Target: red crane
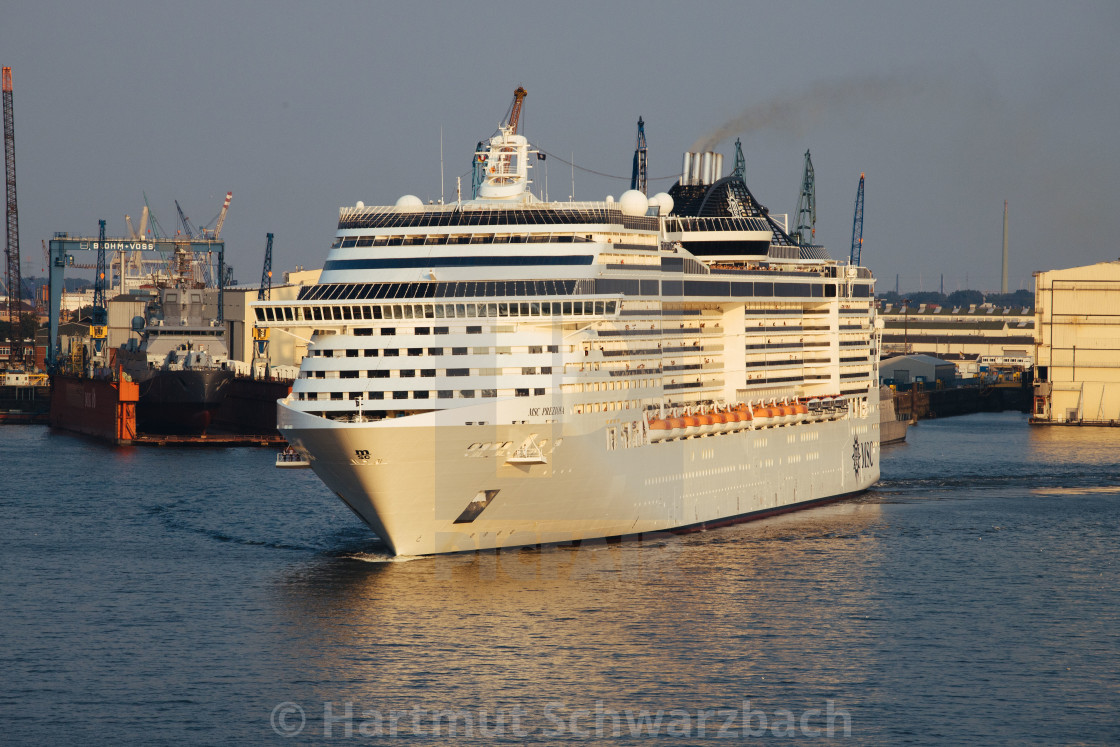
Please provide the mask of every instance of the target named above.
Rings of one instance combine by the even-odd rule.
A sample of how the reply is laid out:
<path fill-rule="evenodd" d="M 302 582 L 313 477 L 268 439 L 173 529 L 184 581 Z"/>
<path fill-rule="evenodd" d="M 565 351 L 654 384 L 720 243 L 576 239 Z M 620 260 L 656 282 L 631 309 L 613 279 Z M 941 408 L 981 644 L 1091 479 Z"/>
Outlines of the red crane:
<path fill-rule="evenodd" d="M 14 138 L 14 127 L 11 67 L 2 67 L 3 126 L 6 182 L 6 244 L 8 287 L 8 312 L 11 328 L 9 365 L 16 367 L 21 366 L 24 358 L 23 339 L 20 329 L 20 315 L 22 304 L 22 285 L 20 267 Z"/>

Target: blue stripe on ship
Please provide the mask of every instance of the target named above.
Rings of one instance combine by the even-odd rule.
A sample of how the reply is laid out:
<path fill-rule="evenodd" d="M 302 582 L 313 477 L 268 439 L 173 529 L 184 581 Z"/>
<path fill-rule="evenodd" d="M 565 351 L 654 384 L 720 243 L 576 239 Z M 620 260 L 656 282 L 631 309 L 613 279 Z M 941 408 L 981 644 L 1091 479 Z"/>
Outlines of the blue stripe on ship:
<path fill-rule="evenodd" d="M 567 255 L 565 256 L 490 256 L 401 258 L 334 260 L 325 262 L 323 271 L 348 270 L 361 270 L 391 268 L 471 267 L 519 266 L 534 265 L 590 265 L 593 259 L 593 255 Z"/>

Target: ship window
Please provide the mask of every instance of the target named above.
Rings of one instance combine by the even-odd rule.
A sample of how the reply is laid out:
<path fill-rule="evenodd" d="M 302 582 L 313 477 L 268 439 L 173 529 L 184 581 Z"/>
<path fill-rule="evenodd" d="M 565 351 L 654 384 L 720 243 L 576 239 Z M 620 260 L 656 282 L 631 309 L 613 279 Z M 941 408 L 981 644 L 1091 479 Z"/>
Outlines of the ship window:
<path fill-rule="evenodd" d="M 519 304 L 515 303 L 509 303 L 509 311 L 508 315 L 511 317 L 519 317 Z"/>
<path fill-rule="evenodd" d="M 449 333 L 449 327 L 434 327 L 434 334 L 439 335 L 445 335 Z"/>
<path fill-rule="evenodd" d="M 333 357 L 334 353 L 334 349 L 324 349 L 321 354 L 325 357 Z"/>
<path fill-rule="evenodd" d="M 416 373 L 415 370 L 409 369 L 401 369 L 399 372 L 399 377 L 406 378 L 414 378 Z"/>
<path fill-rule="evenodd" d="M 466 304 L 455 304 L 454 306 L 455 312 L 454 316 L 458 318 L 466 318 Z"/>
<path fill-rule="evenodd" d="M 409 348 L 407 354 L 410 356 L 420 356 L 424 354 L 422 348 Z"/>
<path fill-rule="evenodd" d="M 469 376 L 470 372 L 468 368 L 455 368 L 451 369 L 447 369 L 445 374 L 449 377 L 464 376 Z"/>
<path fill-rule="evenodd" d="M 601 316 L 604 312 L 604 301 L 595 301 L 595 309 L 594 313 Z"/>
<path fill-rule="evenodd" d="M 559 351 L 559 346 L 557 345 L 549 345 L 546 350 L 550 353 L 558 353 Z"/>
<path fill-rule="evenodd" d="M 331 392 L 330 400 L 343 400 L 343 392 Z"/>
<path fill-rule="evenodd" d="M 414 316 L 414 307 L 411 305 L 405 305 L 401 307 L 404 313 L 404 318 L 408 319 L 412 319 Z"/>
<path fill-rule="evenodd" d="M 537 388 L 533 391 L 535 395 L 544 395 L 545 393 L 545 389 L 543 388 Z"/>
<path fill-rule="evenodd" d="M 399 356 L 399 349 L 384 349 L 383 356 Z"/>
<path fill-rule="evenodd" d="M 316 321 L 321 321 L 322 319 L 321 307 L 314 307 L 310 310 L 312 311 L 313 319 Z"/>
<path fill-rule="evenodd" d="M 255 309 L 256 317 L 258 321 L 265 321 L 264 311 L 263 307 Z"/>
<path fill-rule="evenodd" d="M 439 347 L 428 348 L 428 354 L 434 356 L 439 355 L 443 355 L 443 348 Z"/>
<path fill-rule="evenodd" d="M 346 352 L 346 357 L 358 357 L 358 350 L 356 349 L 347 349 Z"/>
<path fill-rule="evenodd" d="M 467 347 L 453 347 L 451 355 L 467 355 Z"/>
<path fill-rule="evenodd" d="M 353 318 L 352 313 L 352 309 L 349 305 L 344 307 L 340 307 L 343 314 L 343 319 L 348 320 L 352 320 Z"/>
<path fill-rule="evenodd" d="M 396 329 L 393 327 L 382 327 L 380 330 L 380 334 L 383 336 L 392 336 L 396 334 Z"/>
<path fill-rule="evenodd" d="M 474 398 L 475 394 L 474 390 L 459 390 L 459 398 Z"/>
<path fill-rule="evenodd" d="M 530 314 L 529 303 L 520 303 L 520 316 L 527 316 Z"/>
<path fill-rule="evenodd" d="M 420 377 L 435 377 L 436 373 L 435 369 L 420 369 Z"/>
<path fill-rule="evenodd" d="M 369 398 L 372 399 L 380 400 L 384 399 L 384 392 L 380 391 L 369 392 Z"/>
<path fill-rule="evenodd" d="M 285 320 L 290 321 L 294 321 L 295 316 L 292 307 L 284 307 L 283 310 Z"/>
<path fill-rule="evenodd" d="M 543 350 L 542 346 L 529 346 L 527 351 L 531 354 L 541 354 Z"/>
<path fill-rule="evenodd" d="M 563 314 L 567 315 L 571 315 L 573 312 L 572 306 L 572 302 L 563 302 Z"/>
<path fill-rule="evenodd" d="M 344 371 L 340 372 L 340 378 L 349 379 L 358 378 L 358 373 L 355 369 L 350 371 Z"/>
<path fill-rule="evenodd" d="M 363 306 L 359 307 L 361 311 L 361 315 L 363 319 L 369 320 L 373 318 L 372 308 L 369 306 Z"/>
<path fill-rule="evenodd" d="M 515 390 L 515 395 L 518 397 L 529 397 L 529 389 L 525 388 L 526 389 L 519 389 L 521 388 Z"/>
<path fill-rule="evenodd" d="M 373 370 L 368 372 L 368 378 L 389 378 L 389 370 Z"/>
<path fill-rule="evenodd" d="M 393 391 L 393 399 L 408 399 L 408 391 Z"/>
<path fill-rule="evenodd" d="M 364 357 L 376 357 L 378 352 L 376 348 L 368 348 L 364 350 Z"/>
<path fill-rule="evenodd" d="M 354 336 L 371 336 L 373 331 L 371 327 L 365 327 L 363 328 L 356 328 L 352 331 Z"/>
<path fill-rule="evenodd" d="M 429 399 L 429 391 L 423 390 L 419 391 L 413 391 L 413 399 Z"/>
<path fill-rule="evenodd" d="M 482 330 L 482 326 L 466 326 L 466 334 L 481 334 Z"/>
<path fill-rule="evenodd" d="M 552 372 L 552 367 L 548 366 L 542 366 L 540 370 L 541 375 L 542 374 L 551 374 Z"/>
<path fill-rule="evenodd" d="M 415 335 L 426 335 L 430 334 L 430 327 L 416 327 L 414 331 Z"/>

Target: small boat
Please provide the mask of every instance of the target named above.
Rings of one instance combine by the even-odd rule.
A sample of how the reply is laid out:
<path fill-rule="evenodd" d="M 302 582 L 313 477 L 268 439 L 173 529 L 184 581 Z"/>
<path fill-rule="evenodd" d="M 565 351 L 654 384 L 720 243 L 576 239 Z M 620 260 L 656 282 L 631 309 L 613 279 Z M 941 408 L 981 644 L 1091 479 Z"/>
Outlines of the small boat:
<path fill-rule="evenodd" d="M 296 450 L 291 446 L 289 446 L 277 454 L 275 466 L 278 468 L 292 469 L 297 468 L 310 468 L 310 462 L 306 454 Z"/>

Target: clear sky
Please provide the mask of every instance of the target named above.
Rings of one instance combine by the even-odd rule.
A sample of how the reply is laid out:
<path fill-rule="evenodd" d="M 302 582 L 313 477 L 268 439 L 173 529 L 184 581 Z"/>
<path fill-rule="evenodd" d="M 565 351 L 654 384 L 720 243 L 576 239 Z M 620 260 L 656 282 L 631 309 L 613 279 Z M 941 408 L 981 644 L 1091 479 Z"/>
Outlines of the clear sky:
<path fill-rule="evenodd" d="M 858 175 L 867 172 L 864 259 L 880 280 L 880 289 L 925 290 L 972 288 L 999 290 L 1004 199 L 1010 203 L 1010 287 L 1029 287 L 1033 271 L 1118 259 L 1120 172 L 1120 3 L 1112 2 L 480 2 L 37 2 L 8 2 L 0 13 L 0 64 L 13 68 L 19 211 L 24 275 L 43 275 L 41 241 L 56 231 L 95 236 L 99 217 L 107 219 L 109 236 L 125 236 L 125 213 L 138 220 L 145 193 L 164 228 L 174 227 L 176 198 L 196 225 L 216 217 L 226 190 L 235 194 L 224 228 L 228 259 L 241 283 L 258 283 L 267 232 L 275 233 L 274 270 L 321 266 L 342 204 L 393 204 L 402 193 L 453 201 L 457 175 L 469 190 L 469 161 L 476 142 L 493 133 L 519 83 L 528 89 L 522 132 L 554 157 L 544 163 L 551 198 L 568 198 L 573 172 L 558 156 L 618 180 L 575 170 L 575 199 L 599 200 L 628 188 L 637 117 L 645 118 L 651 177 L 654 191 L 668 190 L 679 172 L 683 151 L 711 136 L 731 167 L 734 137 L 742 137 L 749 187 L 774 214 L 795 212 L 805 149 L 811 149 L 817 183 L 817 238 L 837 257 L 848 255 Z M 532 174 L 540 188 L 547 180 L 542 166 Z M 441 130 L 445 178 L 440 185 Z"/>

